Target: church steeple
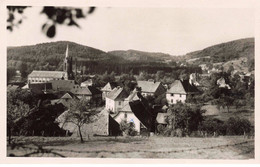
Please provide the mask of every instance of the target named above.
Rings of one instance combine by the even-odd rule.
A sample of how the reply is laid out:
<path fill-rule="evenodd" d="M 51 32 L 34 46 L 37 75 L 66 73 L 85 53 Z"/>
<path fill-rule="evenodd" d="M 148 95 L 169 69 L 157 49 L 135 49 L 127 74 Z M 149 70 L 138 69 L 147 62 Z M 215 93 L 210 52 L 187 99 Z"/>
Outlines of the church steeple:
<path fill-rule="evenodd" d="M 72 58 L 73 57 L 69 56 L 68 44 L 66 49 L 64 62 L 63 71 L 67 72 L 68 76 L 68 79 L 73 79 L 72 64 Z"/>

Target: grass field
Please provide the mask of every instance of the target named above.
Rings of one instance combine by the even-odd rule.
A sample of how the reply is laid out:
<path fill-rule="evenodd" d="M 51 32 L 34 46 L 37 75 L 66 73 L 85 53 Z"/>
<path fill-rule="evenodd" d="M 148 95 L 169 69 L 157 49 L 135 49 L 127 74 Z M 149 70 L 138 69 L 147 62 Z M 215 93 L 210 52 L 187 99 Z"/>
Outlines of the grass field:
<path fill-rule="evenodd" d="M 29 156 L 49 157 L 58 156 L 73 157 L 98 158 L 159 158 L 182 159 L 254 159 L 254 139 L 246 139 L 241 136 L 230 136 L 211 138 L 190 138 L 186 137 L 182 138 L 172 137 L 167 137 L 153 136 L 149 138 L 133 137 L 93 137 L 81 144 L 78 138 L 68 137 L 16 137 L 15 141 L 22 144 L 24 146 L 12 148 L 8 145 L 7 150 L 7 157 L 11 154 L 18 156 L 23 156 L 33 152 L 35 153 Z M 35 152 L 36 145 L 40 145 L 44 149 L 50 150 L 54 153 L 39 153 Z M 236 144 L 241 143 L 243 144 Z"/>

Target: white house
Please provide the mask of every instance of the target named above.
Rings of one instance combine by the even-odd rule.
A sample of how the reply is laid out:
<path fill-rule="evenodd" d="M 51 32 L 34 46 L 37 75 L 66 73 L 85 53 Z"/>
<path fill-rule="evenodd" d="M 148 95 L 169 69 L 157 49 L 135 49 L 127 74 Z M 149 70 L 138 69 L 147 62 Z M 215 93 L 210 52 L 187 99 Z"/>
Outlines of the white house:
<path fill-rule="evenodd" d="M 108 94 L 106 97 L 106 106 L 105 108 L 109 111 L 113 113 L 117 113 L 119 110 L 123 108 L 124 104 L 124 99 L 128 97 L 128 93 L 122 88 L 121 87 L 117 87 L 115 88 L 109 93 Z"/>
<path fill-rule="evenodd" d="M 140 133 L 141 123 L 139 119 L 135 116 L 131 109 L 129 105 L 129 103 L 127 103 L 113 118 L 120 124 L 120 122 L 122 122 L 124 120 L 128 121 L 126 122 L 130 122 L 134 123 L 135 127 L 135 130 L 139 133 Z"/>
<path fill-rule="evenodd" d="M 173 84 L 171 86 L 169 90 L 167 90 L 166 95 L 166 97 L 168 104 L 175 104 L 179 101 L 183 103 L 185 103 L 186 99 L 187 99 L 187 95 L 190 94 L 192 95 L 198 93 L 198 89 L 193 85 L 190 84 L 189 80 L 179 81 L 181 80 L 175 80 Z"/>

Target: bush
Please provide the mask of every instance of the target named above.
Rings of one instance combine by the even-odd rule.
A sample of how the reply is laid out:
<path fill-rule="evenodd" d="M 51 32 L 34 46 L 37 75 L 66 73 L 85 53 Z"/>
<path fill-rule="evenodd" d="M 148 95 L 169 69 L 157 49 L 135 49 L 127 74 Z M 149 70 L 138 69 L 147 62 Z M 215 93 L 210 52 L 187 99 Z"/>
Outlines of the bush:
<path fill-rule="evenodd" d="M 126 134 L 126 135 L 131 136 L 135 136 L 139 133 L 135 130 L 135 124 L 132 122 L 127 122 L 127 120 L 122 120 L 120 123 L 120 130 Z"/>

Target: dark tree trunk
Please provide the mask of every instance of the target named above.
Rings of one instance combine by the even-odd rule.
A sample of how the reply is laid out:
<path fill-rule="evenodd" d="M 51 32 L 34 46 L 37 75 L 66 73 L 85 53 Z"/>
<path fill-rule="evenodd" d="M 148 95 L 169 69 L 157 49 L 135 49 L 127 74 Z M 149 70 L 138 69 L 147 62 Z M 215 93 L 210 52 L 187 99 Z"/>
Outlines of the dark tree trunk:
<path fill-rule="evenodd" d="M 81 132 L 80 126 L 78 126 L 78 129 L 80 137 L 81 143 L 83 143 L 84 142 Z"/>

